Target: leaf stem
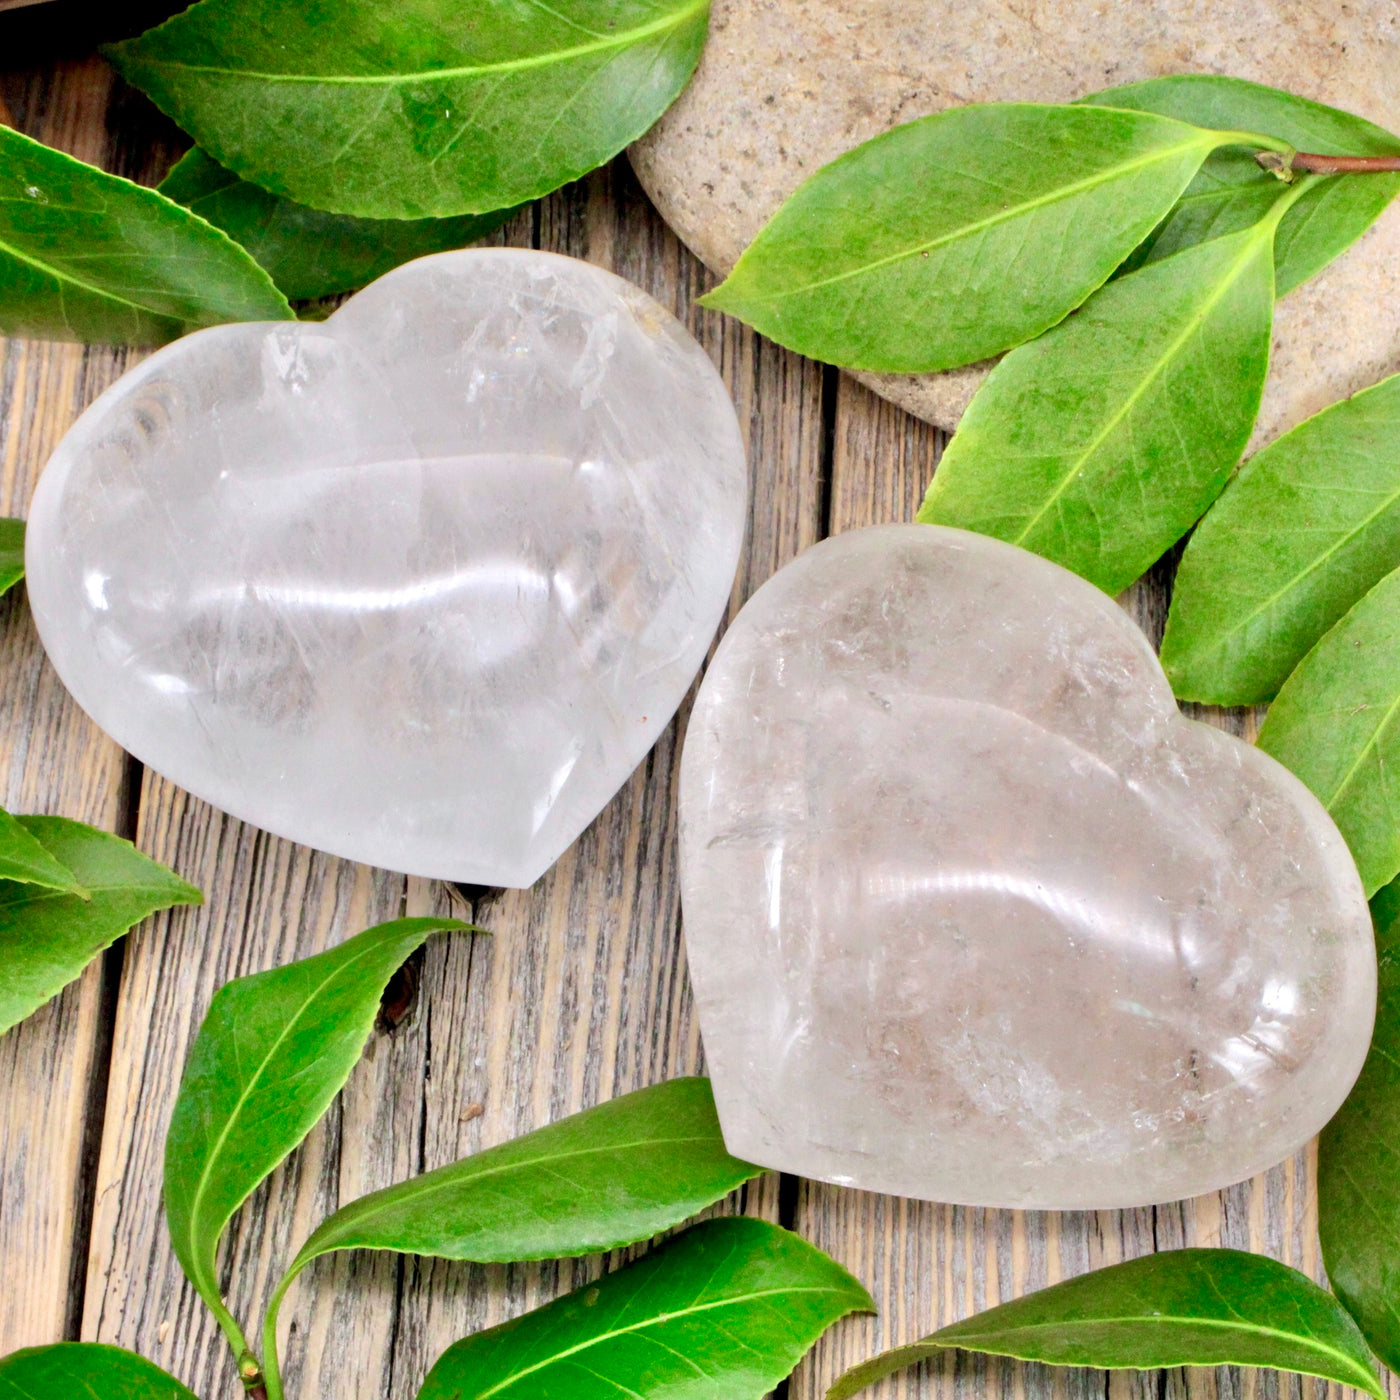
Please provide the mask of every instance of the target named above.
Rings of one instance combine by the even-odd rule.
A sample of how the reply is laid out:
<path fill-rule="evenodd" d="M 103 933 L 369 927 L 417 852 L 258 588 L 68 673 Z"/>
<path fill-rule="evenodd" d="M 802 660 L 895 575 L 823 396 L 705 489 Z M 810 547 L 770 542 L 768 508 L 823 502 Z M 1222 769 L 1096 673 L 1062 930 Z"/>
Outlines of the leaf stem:
<path fill-rule="evenodd" d="M 282 1277 L 269 1302 L 263 1323 L 264 1379 L 267 1387 L 265 1400 L 284 1400 L 277 1349 L 277 1328 L 280 1305 L 288 1289 L 301 1270 L 295 1266 Z"/>
<path fill-rule="evenodd" d="M 1277 229 L 1284 215 L 1302 196 L 1308 189 L 1317 184 L 1323 177 L 1317 174 L 1307 174 L 1295 181 L 1291 180 L 1287 190 L 1278 197 L 1269 211 L 1259 222 L 1260 229 L 1267 228 L 1271 236 Z"/>

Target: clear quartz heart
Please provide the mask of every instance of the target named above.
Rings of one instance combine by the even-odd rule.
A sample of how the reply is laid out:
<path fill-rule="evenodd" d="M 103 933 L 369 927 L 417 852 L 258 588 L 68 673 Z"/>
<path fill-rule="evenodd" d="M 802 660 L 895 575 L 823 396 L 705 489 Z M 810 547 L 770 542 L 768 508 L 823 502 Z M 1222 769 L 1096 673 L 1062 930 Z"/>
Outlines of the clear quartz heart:
<path fill-rule="evenodd" d="M 1036 1208 L 1122 1208 L 1210 1192 L 1273 1165 L 1307 1141 L 1339 1107 L 1364 1062 L 1375 1012 L 1376 960 L 1368 910 L 1352 860 L 1326 811 L 1291 774 L 1252 746 L 1180 715 L 1148 641 L 1111 599 L 1066 570 L 1004 543 L 937 526 L 893 525 L 844 533 L 807 551 L 759 590 L 728 631 L 704 680 L 685 740 L 681 782 L 682 895 L 690 966 L 726 1144 L 736 1156 L 791 1173 L 896 1194 L 970 1205 Z"/>
<path fill-rule="evenodd" d="M 528 886 L 595 816 L 657 739 L 695 676 L 729 598 L 745 525 L 748 481 L 736 413 L 707 355 L 670 314 L 632 285 L 585 263 L 533 251 L 485 249 L 428 257 L 381 278 L 321 324 L 238 324 L 204 331 L 171 345 L 134 369 L 84 414 L 49 462 L 31 508 L 27 550 L 29 596 L 44 644 L 62 679 L 91 717 L 137 757 L 207 801 L 271 831 L 337 854 L 407 872 L 490 885 Z"/>

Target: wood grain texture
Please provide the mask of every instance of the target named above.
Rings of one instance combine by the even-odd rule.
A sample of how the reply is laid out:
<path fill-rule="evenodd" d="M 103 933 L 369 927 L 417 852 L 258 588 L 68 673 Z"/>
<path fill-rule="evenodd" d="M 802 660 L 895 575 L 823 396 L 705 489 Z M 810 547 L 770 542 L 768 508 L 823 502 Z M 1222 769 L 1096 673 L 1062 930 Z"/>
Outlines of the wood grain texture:
<path fill-rule="evenodd" d="M 0 1040 L 0 1254 L 10 1286 L 0 1287 L 0 1352 L 77 1335 L 91 1186 L 91 1150 L 100 1129 L 113 977 L 119 958 L 97 960 L 76 983 Z M 20 587 L 0 601 L 0 801 L 8 811 L 56 813 L 130 835 L 129 767 L 126 757 L 78 710 L 46 663 Z M 80 410 L 139 358 L 139 352 L 0 339 L 0 514 L 24 516 L 44 462 Z M 65 64 L 46 74 L 17 76 L 0 71 L 0 120 L 89 160 L 113 157 L 105 126 L 113 82 L 103 64 Z"/>

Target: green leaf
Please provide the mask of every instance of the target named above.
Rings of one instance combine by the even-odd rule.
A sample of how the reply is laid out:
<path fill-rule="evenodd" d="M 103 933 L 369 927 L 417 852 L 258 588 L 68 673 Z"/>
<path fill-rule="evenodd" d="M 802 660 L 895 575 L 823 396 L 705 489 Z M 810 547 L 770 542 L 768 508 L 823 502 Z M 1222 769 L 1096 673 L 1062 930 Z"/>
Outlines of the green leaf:
<path fill-rule="evenodd" d="M 7 971 L 0 989 L 0 1034 L 14 1026 L 76 978 L 94 957 L 134 925 L 154 912 L 176 905 L 202 903 L 200 892 L 120 838 L 67 818 L 23 816 L 14 820 L 89 896 L 0 877 L 0 965 Z M 16 845 L 9 852 L 13 859 L 24 860 L 24 851 Z"/>
<path fill-rule="evenodd" d="M 25 568 L 24 553 L 25 523 L 22 519 L 0 518 L 0 594 L 5 593 L 24 576 Z"/>
<path fill-rule="evenodd" d="M 1229 77 L 1194 74 L 1160 78 L 1118 87 L 1081 99 L 1083 103 L 1150 111 L 1204 127 L 1266 132 L 1301 150 L 1332 155 L 1400 155 L 1400 138 L 1354 115 L 1269 87 Z M 1359 238 L 1400 190 L 1400 174 L 1372 173 L 1337 176 L 1314 185 L 1284 216 L 1276 236 L 1276 294 L 1281 296 L 1304 282 Z M 1235 146 L 1214 151 L 1167 219 L 1152 236 L 1142 257 L 1156 261 L 1202 239 L 1240 230 L 1258 221 L 1277 195 L 1278 179 L 1260 169 L 1252 154 L 1256 148 Z"/>
<path fill-rule="evenodd" d="M 1318 1162 L 1319 1226 L 1325 1267 L 1332 1286 L 1381 1360 L 1393 1370 L 1400 1369 L 1400 1177 L 1395 1170 L 1396 1145 L 1400 1140 L 1400 883 L 1391 883 L 1376 894 L 1371 904 L 1378 945 L 1379 997 L 1372 1047 L 1360 1076 L 1348 1099 L 1320 1136 Z"/>
<path fill-rule="evenodd" d="M 1400 803 L 1392 793 L 1389 773 L 1400 760 L 1400 569 L 1373 587 L 1310 651 L 1282 687 L 1261 728 L 1257 744 L 1297 775 L 1329 811 L 1355 857 L 1367 897 L 1400 874 Z"/>
<path fill-rule="evenodd" d="M 291 319 L 291 309 L 263 270 L 225 234 L 163 195 L 92 167 L 0 125 L 0 333 L 82 341 L 161 343 L 194 329 L 230 321 Z"/>
<path fill-rule="evenodd" d="M 1323 411 L 1265 447 L 1248 461 L 1195 531 L 1177 573 L 1162 649 L 1162 662 L 1178 696 L 1221 705 L 1248 705 L 1270 700 L 1302 657 L 1359 598 L 1400 562 L 1400 374 Z"/>
<path fill-rule="evenodd" d="M 292 1277 L 314 1258 L 334 1250 L 369 1248 L 480 1262 L 505 1262 L 575 1256 L 606 1251 L 644 1240 L 673 1227 L 764 1170 L 730 1156 L 725 1149 L 707 1078 L 681 1078 L 615 1099 L 501 1145 L 352 1202 L 323 1223 L 300 1250 L 288 1274 Z"/>
<path fill-rule="evenodd" d="M 1057 1365 L 1118 1369 L 1150 1369 L 1231 1364 L 1285 1370 L 1337 1381 L 1382 1399 L 1385 1395 L 1357 1326 L 1331 1295 L 1298 1271 L 1263 1256 L 1225 1249 L 1187 1249 L 1155 1254 L 1089 1273 L 986 1311 L 937 1331 L 921 1342 L 885 1353 L 847 1372 L 830 1389 L 826 1400 L 844 1400 L 891 1373 L 952 1348 Z"/>
<path fill-rule="evenodd" d="M 850 1312 L 875 1310 L 867 1292 L 834 1261 L 798 1237 L 760 1220 L 738 1217 L 700 1224 L 638 1261 L 529 1314 L 456 1343 L 433 1365 L 418 1400 L 617 1400 L 617 1396 L 664 1395 L 667 1400 L 758 1400 L 785 1378 L 825 1328 Z"/>
<path fill-rule="evenodd" d="M 864 370 L 907 372 L 939 370 L 980 360 L 1025 342 L 1055 324 L 1099 287 L 1170 209 L 1209 153 L 1226 137 L 1156 115 L 1078 106 L 991 104 L 956 108 L 900 126 L 871 140 L 817 171 L 788 199 L 746 250 L 728 279 L 702 301 L 737 316 L 781 344 L 821 360 Z"/>
<path fill-rule="evenodd" d="M 406 959 L 435 931 L 470 928 L 457 919 L 409 918 L 378 925 L 317 956 L 229 982 L 217 992 L 193 1045 L 180 1086 L 166 1143 L 165 1170 L 166 1212 L 175 1253 L 187 1276 L 218 1318 L 238 1353 L 244 1341 L 220 1296 L 215 1261 L 219 1240 L 231 1216 L 260 1182 L 302 1141 L 346 1082 L 372 1030 L 384 986 Z"/>
<path fill-rule="evenodd" d="M 513 216 L 518 208 L 450 219 L 394 220 L 357 218 L 327 213 L 278 196 L 232 173 L 196 146 L 174 166 L 159 188 L 169 198 L 186 206 L 237 241 L 268 271 L 276 285 L 292 300 L 315 299 L 362 287 L 398 265 L 420 256 L 461 248 L 486 236 Z"/>
<path fill-rule="evenodd" d="M 275 193 L 316 208 L 365 217 L 414 219 L 489 212 L 536 198 L 602 164 L 647 130 L 678 95 L 693 70 L 706 37 L 709 0 L 557 0 L 549 5 L 518 0 L 404 0 L 389 6 L 374 0 L 203 0 L 157 28 L 107 51 L 123 76 L 146 92 L 221 164 Z"/>
<path fill-rule="evenodd" d="M 69 1342 L 20 1350 L 0 1359 L 0 1400 L 77 1400 L 85 1395 L 103 1400 L 195 1400 L 194 1394 L 162 1369 L 134 1353 L 105 1344 Z"/>
<path fill-rule="evenodd" d="M 7 883 L 27 884 L 78 895 L 86 900 L 90 896 L 70 869 L 52 855 L 26 828 L 19 819 L 0 809 L 0 879 Z"/>
<path fill-rule="evenodd" d="M 1135 580 L 1190 527 L 1223 488 L 1250 436 L 1267 372 L 1273 301 L 1271 218 L 1250 229 L 1205 243 L 1110 283 L 1058 328 L 1005 356 L 975 395 L 935 474 L 917 519 L 993 535 L 1043 555 L 1080 574 L 1113 595 Z"/>

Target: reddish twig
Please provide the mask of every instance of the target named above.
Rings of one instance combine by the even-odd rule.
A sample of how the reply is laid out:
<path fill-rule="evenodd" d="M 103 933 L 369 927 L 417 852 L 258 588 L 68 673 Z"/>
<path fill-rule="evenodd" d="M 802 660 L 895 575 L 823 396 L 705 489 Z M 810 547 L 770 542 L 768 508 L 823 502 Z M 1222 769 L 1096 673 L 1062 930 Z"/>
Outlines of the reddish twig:
<path fill-rule="evenodd" d="M 1338 156 L 1301 152 L 1293 156 L 1291 164 L 1293 169 L 1311 173 L 1329 174 L 1338 173 L 1400 172 L 1400 156 Z"/>
<path fill-rule="evenodd" d="M 1303 152 L 1294 152 L 1291 157 L 1272 151 L 1261 151 L 1255 156 L 1258 163 L 1266 169 L 1287 178 L 1295 172 L 1322 174 L 1400 172 L 1400 156 L 1342 156 Z"/>

